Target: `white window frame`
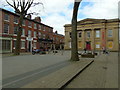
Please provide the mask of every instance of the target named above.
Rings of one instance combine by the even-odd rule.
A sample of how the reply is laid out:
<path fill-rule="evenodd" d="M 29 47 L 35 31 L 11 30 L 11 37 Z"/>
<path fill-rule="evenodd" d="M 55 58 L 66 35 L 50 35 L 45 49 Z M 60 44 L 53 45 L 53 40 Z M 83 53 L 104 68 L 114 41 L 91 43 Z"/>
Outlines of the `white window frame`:
<path fill-rule="evenodd" d="M 114 30 L 110 29 L 108 31 L 108 37 L 113 37 L 113 31 Z M 112 32 L 111 33 L 111 31 L 112 31 Z"/>
<path fill-rule="evenodd" d="M 37 36 L 37 32 L 35 30 L 34 32 L 34 38 L 38 37 Z"/>
<path fill-rule="evenodd" d="M 25 30 L 26 29 L 22 28 L 22 36 L 25 36 Z"/>
<path fill-rule="evenodd" d="M 28 23 L 28 27 L 31 28 L 32 28 L 32 22 L 30 20 Z"/>
<path fill-rule="evenodd" d="M 14 16 L 14 24 L 18 24 L 18 17 Z M 16 21 L 17 21 L 17 22 L 16 23 Z"/>
<path fill-rule="evenodd" d="M 9 22 L 10 20 L 10 15 L 6 13 L 4 15 L 4 21 L 5 21 Z M 8 19 L 5 19 L 5 15 L 9 16 L 8 17 Z"/>
<path fill-rule="evenodd" d="M 21 49 L 25 49 L 25 41 L 23 40 L 21 40 Z M 23 44 L 24 41 L 24 46 Z"/>
<path fill-rule="evenodd" d="M 5 23 L 4 24 L 4 30 L 3 33 L 5 34 L 9 34 L 10 25 Z M 4 32 L 5 30 L 5 24 L 9 26 L 8 27 L 7 33 Z"/>
<path fill-rule="evenodd" d="M 32 31 L 30 30 L 28 30 L 28 37 L 31 37 L 32 33 Z"/>
<path fill-rule="evenodd" d="M 95 36 L 96 38 L 100 38 L 100 30 L 96 30 L 95 33 L 96 35 Z"/>

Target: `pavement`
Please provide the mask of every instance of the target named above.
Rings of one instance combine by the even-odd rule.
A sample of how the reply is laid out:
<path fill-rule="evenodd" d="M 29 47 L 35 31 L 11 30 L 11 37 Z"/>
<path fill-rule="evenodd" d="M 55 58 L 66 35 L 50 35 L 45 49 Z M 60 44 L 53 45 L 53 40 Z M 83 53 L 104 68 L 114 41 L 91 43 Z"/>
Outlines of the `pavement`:
<path fill-rule="evenodd" d="M 85 60 L 87 61 L 83 60 L 82 60 L 75 62 L 71 62 L 71 63 L 70 65 L 63 68 L 44 77 L 39 79 L 24 86 L 21 88 L 64 88 L 64 86 L 68 83 L 74 78 L 77 77 L 75 76 L 81 72 L 90 65 L 93 61 L 94 60 Z"/>
<path fill-rule="evenodd" d="M 99 56 L 95 58 L 94 62 L 79 75 L 70 83 L 68 83 L 70 84 L 65 87 L 68 88 L 118 88 L 118 53 L 116 52 L 110 52 L 110 54 L 102 54 Z"/>
<path fill-rule="evenodd" d="M 72 62 L 68 65 L 58 70 L 47 75 L 43 77 L 28 83 L 21 87 L 22 88 L 118 88 L 118 53 L 116 52 L 111 52 L 108 54 L 101 54 L 94 58 L 94 60 L 90 58 L 80 58 L 80 61 L 74 62 Z M 55 55 L 59 55 L 61 54 L 57 54 Z M 63 55 L 65 55 L 64 53 Z"/>

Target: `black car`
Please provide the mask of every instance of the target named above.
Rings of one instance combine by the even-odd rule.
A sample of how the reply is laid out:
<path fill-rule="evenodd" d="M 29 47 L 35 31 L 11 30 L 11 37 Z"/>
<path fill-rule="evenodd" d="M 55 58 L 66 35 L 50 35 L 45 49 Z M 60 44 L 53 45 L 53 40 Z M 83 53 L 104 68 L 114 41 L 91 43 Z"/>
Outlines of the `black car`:
<path fill-rule="evenodd" d="M 46 54 L 46 52 L 42 50 L 38 49 L 34 50 L 32 52 L 33 56 L 34 55 L 38 53 L 39 54 Z"/>

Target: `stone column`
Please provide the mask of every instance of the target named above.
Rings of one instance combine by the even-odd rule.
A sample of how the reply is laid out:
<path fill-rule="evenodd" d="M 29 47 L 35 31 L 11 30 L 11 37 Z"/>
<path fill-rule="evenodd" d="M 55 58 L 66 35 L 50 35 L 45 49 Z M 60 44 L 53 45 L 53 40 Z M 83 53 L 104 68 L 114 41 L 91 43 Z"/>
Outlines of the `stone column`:
<path fill-rule="evenodd" d="M 82 30 L 82 49 L 86 48 L 85 47 L 85 30 Z"/>
<path fill-rule="evenodd" d="M 94 29 L 92 29 L 91 40 L 91 48 L 94 52 L 95 48 L 95 33 Z"/>

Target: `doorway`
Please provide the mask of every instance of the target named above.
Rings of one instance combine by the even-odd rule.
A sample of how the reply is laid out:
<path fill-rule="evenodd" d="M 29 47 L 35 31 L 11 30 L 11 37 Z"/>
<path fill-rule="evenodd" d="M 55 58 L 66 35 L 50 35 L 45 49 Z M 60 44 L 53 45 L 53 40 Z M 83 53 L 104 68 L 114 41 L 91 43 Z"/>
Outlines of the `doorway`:
<path fill-rule="evenodd" d="M 31 52 L 32 50 L 31 41 L 28 41 L 28 51 Z"/>
<path fill-rule="evenodd" d="M 91 50 L 91 42 L 90 41 L 86 41 L 86 50 Z"/>

